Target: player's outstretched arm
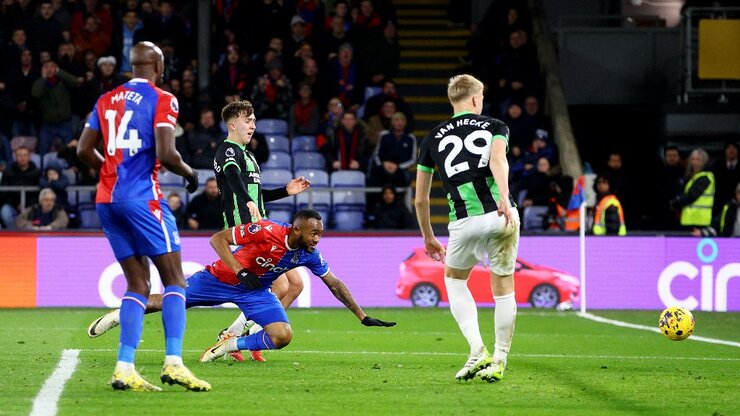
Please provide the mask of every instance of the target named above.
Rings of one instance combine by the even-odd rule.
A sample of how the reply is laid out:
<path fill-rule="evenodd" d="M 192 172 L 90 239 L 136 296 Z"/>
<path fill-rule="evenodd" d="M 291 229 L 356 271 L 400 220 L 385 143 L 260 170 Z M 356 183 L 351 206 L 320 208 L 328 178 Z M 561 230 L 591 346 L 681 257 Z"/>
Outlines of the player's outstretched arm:
<path fill-rule="evenodd" d="M 396 322 L 383 321 L 379 319 L 373 318 L 365 314 L 361 307 L 357 304 L 344 282 L 336 276 L 330 271 L 320 278 L 327 286 L 335 297 L 339 300 L 360 319 L 363 325 L 368 326 L 395 326 Z"/>
<path fill-rule="evenodd" d="M 185 178 L 188 183 L 186 187 L 189 193 L 195 192 L 198 187 L 198 181 L 197 172 L 184 162 L 180 153 L 176 150 L 175 143 L 175 137 L 174 128 L 169 127 L 155 127 L 155 133 L 156 153 L 157 157 L 167 169 Z"/>
<path fill-rule="evenodd" d="M 102 137 L 100 132 L 85 126 L 80 138 L 77 149 L 77 156 L 86 164 L 97 171 L 100 170 L 104 162 L 104 157 L 97 151 L 97 147 Z"/>
<path fill-rule="evenodd" d="M 301 176 L 292 180 L 283 188 L 279 188 L 267 190 L 263 189 L 263 198 L 264 202 L 269 202 L 281 199 L 286 197 L 295 195 L 304 191 L 309 188 L 311 183 L 305 177 Z"/>

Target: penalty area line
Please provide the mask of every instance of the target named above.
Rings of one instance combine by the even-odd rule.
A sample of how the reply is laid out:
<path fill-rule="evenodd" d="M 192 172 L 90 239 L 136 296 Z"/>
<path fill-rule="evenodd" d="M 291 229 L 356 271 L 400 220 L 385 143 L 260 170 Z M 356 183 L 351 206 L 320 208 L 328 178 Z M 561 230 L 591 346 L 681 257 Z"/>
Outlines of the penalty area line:
<path fill-rule="evenodd" d="M 594 315 L 590 313 L 582 313 L 580 312 L 576 314 L 583 318 L 597 322 L 608 324 L 620 327 L 650 331 L 662 334 L 659 328 L 657 328 L 610 319 Z M 686 339 L 699 342 L 703 342 L 720 345 L 724 345 L 736 347 L 740 347 L 740 342 L 736 342 L 713 338 L 693 335 Z"/>
<path fill-rule="evenodd" d="M 42 387 L 34 399 L 32 409 L 30 413 L 31 416 L 45 416 L 56 415 L 58 402 L 63 391 L 65 384 L 71 377 L 79 363 L 79 355 L 81 350 L 77 349 L 65 349 L 62 353 L 59 363 L 51 375 L 46 380 Z"/>

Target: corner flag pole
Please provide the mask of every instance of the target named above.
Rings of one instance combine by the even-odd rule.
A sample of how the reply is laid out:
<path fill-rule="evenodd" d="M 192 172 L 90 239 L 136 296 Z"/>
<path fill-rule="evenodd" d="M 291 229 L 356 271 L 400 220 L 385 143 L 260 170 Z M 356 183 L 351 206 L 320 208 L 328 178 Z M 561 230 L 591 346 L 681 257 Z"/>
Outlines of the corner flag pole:
<path fill-rule="evenodd" d="M 579 207 L 579 221 L 580 219 L 579 230 L 580 272 L 580 313 L 586 313 L 586 249 L 585 242 L 586 208 L 586 203 L 584 200 Z"/>

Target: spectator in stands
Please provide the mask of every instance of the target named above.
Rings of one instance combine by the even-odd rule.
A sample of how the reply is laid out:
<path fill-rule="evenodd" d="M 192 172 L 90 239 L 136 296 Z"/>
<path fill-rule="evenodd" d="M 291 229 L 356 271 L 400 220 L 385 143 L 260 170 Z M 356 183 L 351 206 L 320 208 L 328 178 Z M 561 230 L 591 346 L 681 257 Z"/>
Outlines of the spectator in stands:
<path fill-rule="evenodd" d="M 323 20 L 325 13 L 325 11 L 321 0 L 298 0 L 296 7 L 298 13 L 305 23 L 305 30 L 306 36 L 313 36 L 314 33 L 320 33 L 323 28 Z"/>
<path fill-rule="evenodd" d="M 261 133 L 255 131 L 252 136 L 251 140 L 247 145 L 249 149 L 252 153 L 258 165 L 261 165 L 267 161 L 269 157 L 269 148 L 267 144 L 266 137 Z"/>
<path fill-rule="evenodd" d="M 100 30 L 104 31 L 111 37 L 114 27 L 113 20 L 108 8 L 99 4 L 97 0 L 84 0 L 84 9 L 79 10 L 73 14 L 70 28 L 70 32 L 73 37 L 81 32 L 86 22 L 85 21 L 88 16 L 95 16 L 97 19 Z"/>
<path fill-rule="evenodd" d="M 97 70 L 93 77 L 83 84 L 79 90 L 79 95 L 85 96 L 82 99 L 85 111 L 89 111 L 94 105 L 100 95 L 112 90 L 126 82 L 128 78 L 116 72 L 116 59 L 112 56 L 105 56 L 99 58 L 97 62 Z"/>
<path fill-rule="evenodd" d="M 69 180 L 66 175 L 62 174 L 62 169 L 58 166 L 51 166 L 46 169 L 45 175 L 40 179 L 39 186 L 41 188 L 49 188 L 53 190 L 56 196 L 56 203 L 60 206 L 65 208 L 68 207 L 68 197 L 67 188 L 69 185 Z"/>
<path fill-rule="evenodd" d="M 188 24 L 182 16 L 174 10 L 173 0 L 162 0 L 158 11 L 145 22 L 147 39 L 156 43 L 160 43 L 167 39 L 171 41 L 176 51 L 185 59 L 194 55 L 195 51 L 193 47 L 187 43 L 189 32 Z"/>
<path fill-rule="evenodd" d="M 382 87 L 382 92 L 379 94 L 368 98 L 365 104 L 364 120 L 369 120 L 369 118 L 379 113 L 383 103 L 387 101 L 393 101 L 396 106 L 396 110 L 403 113 L 407 118 L 407 129 L 413 130 L 413 114 L 411 108 L 403 98 L 399 94 L 397 90 L 396 84 L 391 78 L 384 80 Z"/>
<path fill-rule="evenodd" d="M 85 51 L 91 51 L 97 56 L 102 56 L 111 47 L 111 34 L 107 32 L 100 27 L 100 22 L 97 17 L 90 15 L 85 18 L 85 23 L 81 31 L 72 37 L 72 40 L 77 50 L 81 53 Z"/>
<path fill-rule="evenodd" d="M 339 49 L 337 58 L 329 62 L 329 73 L 330 79 L 329 86 L 332 96 L 339 97 L 346 109 L 356 112 L 363 100 L 364 91 L 364 87 L 359 69 L 353 59 L 353 46 L 345 42 Z"/>
<path fill-rule="evenodd" d="M 397 112 L 391 116 L 391 130 L 382 136 L 377 146 L 374 159 L 374 167 L 371 173 L 369 182 L 371 186 L 379 186 L 383 184 L 390 184 L 400 187 L 408 186 L 411 176 L 410 167 L 415 163 L 417 154 L 417 142 L 414 136 L 406 132 L 406 118 L 403 113 Z"/>
<path fill-rule="evenodd" d="M 38 203 L 26 208 L 20 213 L 16 219 L 16 228 L 24 230 L 59 230 L 67 228 L 69 223 L 69 219 L 62 205 L 56 203 L 56 195 L 51 188 L 43 188 L 39 194 Z"/>
<path fill-rule="evenodd" d="M 159 44 L 160 47 L 164 56 L 163 82 L 168 82 L 172 79 L 180 78 L 184 71 L 184 63 L 183 59 L 185 55 L 178 49 L 177 50 L 172 40 L 168 39 L 163 39 Z"/>
<path fill-rule="evenodd" d="M 323 66 L 332 60 L 337 58 L 340 46 L 347 43 L 352 44 L 352 39 L 349 34 L 347 26 L 351 24 L 340 16 L 334 16 L 331 20 L 331 25 L 329 29 L 318 46 L 319 46 L 318 54 L 320 57 L 322 67 Z"/>
<path fill-rule="evenodd" d="M 275 36 L 282 37 L 285 31 L 284 28 L 288 28 L 293 14 L 289 7 L 283 1 L 275 0 L 262 0 L 258 2 L 254 2 L 253 7 L 249 14 L 251 18 L 248 23 L 250 29 L 247 37 L 250 42 L 250 50 L 262 50 L 267 43 L 269 39 Z"/>
<path fill-rule="evenodd" d="M 50 0 L 42 0 L 39 5 L 38 15 L 32 19 L 28 26 L 28 42 L 31 49 L 34 53 L 38 54 L 44 51 L 52 53 L 56 53 L 59 45 L 64 40 L 62 34 L 64 29 L 59 21 L 53 18 L 54 11 Z"/>
<path fill-rule="evenodd" d="M 376 10 L 372 0 L 361 0 L 358 13 L 353 10 L 352 16 L 355 18 L 352 29 L 353 35 L 353 43 L 359 51 L 364 50 L 367 44 L 373 36 L 376 36 L 382 33 L 382 29 L 383 21 L 380 15 Z"/>
<path fill-rule="evenodd" d="M 85 77 L 87 72 L 85 67 L 75 50 L 75 45 L 71 42 L 64 42 L 59 45 L 57 52 L 56 60 L 60 68 L 61 69 L 77 77 Z"/>
<path fill-rule="evenodd" d="M 734 196 L 731 200 L 724 205 L 714 225 L 715 229 L 717 230 L 716 234 L 723 237 L 740 237 L 740 183 L 738 183 L 735 189 Z"/>
<path fill-rule="evenodd" d="M 300 51 L 300 46 L 308 40 L 306 33 L 306 21 L 299 15 L 295 15 L 291 18 L 290 25 L 290 34 L 285 39 L 283 47 L 283 60 L 287 68 L 295 67 L 294 62 L 300 59 L 298 55 Z"/>
<path fill-rule="evenodd" d="M 333 143 L 334 139 L 334 135 L 344 112 L 344 108 L 339 97 L 335 97 L 330 99 L 327 105 L 327 112 L 325 113 L 319 126 L 319 130 L 317 136 L 317 148 L 319 149 L 323 148 L 326 143 Z"/>
<path fill-rule="evenodd" d="M 13 31 L 9 42 L 3 44 L 2 54 L 3 58 L 0 62 L 0 79 L 4 79 L 13 65 L 17 65 L 20 61 L 21 53 L 25 50 L 30 48 L 27 42 L 27 36 L 25 30 L 21 28 L 15 28 Z"/>
<path fill-rule="evenodd" d="M 324 32 L 330 32 L 336 18 L 338 21 L 342 22 L 342 27 L 345 32 L 349 31 L 352 24 L 352 20 L 349 11 L 349 6 L 347 0 L 338 0 L 334 2 L 334 6 L 333 11 L 329 13 L 326 17 L 324 21 Z"/>
<path fill-rule="evenodd" d="M 188 227 L 193 230 L 218 230 L 223 228 L 224 224 L 223 212 L 216 178 L 212 177 L 207 180 L 205 190 L 193 198 L 187 206 Z"/>
<path fill-rule="evenodd" d="M 15 150 L 15 162 L 5 169 L 1 182 L 3 186 L 28 186 L 37 187 L 40 179 L 40 170 L 30 158 L 31 154 L 29 149 L 25 147 L 20 147 Z M 0 209 L 0 218 L 6 228 L 15 228 L 15 219 L 21 209 L 26 208 L 20 206 L 20 192 L 11 192 L 9 191 L 2 194 L 3 205 Z M 26 192 L 26 201 L 31 201 L 35 199 L 38 193 L 34 192 Z"/>
<path fill-rule="evenodd" d="M 558 184 L 560 178 L 552 172 L 550 161 L 545 157 L 540 157 L 536 162 L 536 169 L 526 177 L 525 182 L 526 196 L 521 204 L 523 208 L 534 206 L 546 206 L 550 203 L 550 199 L 554 196 L 554 184 Z"/>
<path fill-rule="evenodd" d="M 321 109 L 326 108 L 326 106 L 330 97 L 328 94 L 326 80 L 319 68 L 315 59 L 313 58 L 308 58 L 303 60 L 302 72 L 294 85 L 299 86 L 303 84 L 306 84 L 310 86 L 312 91 L 312 95 Z M 298 91 L 294 91 L 294 95 L 299 96 Z"/>
<path fill-rule="evenodd" d="M 19 64 L 10 70 L 4 82 L 8 90 L 9 97 L 14 100 L 16 108 L 16 112 L 14 112 L 11 131 L 12 136 L 20 136 L 24 135 L 33 136 L 37 136 L 37 130 L 34 123 L 34 114 L 33 107 L 31 103 L 32 95 L 31 93 L 33 84 L 40 76 L 40 71 L 38 67 L 33 64 L 33 59 L 31 51 L 27 49 L 21 52 L 19 59 Z"/>
<path fill-rule="evenodd" d="M 523 159 L 524 165 L 524 175 L 526 176 L 537 163 L 540 158 L 547 158 L 551 165 L 556 164 L 555 152 L 554 145 L 549 142 L 549 136 L 547 132 L 543 130 L 537 130 L 529 148 L 525 150 Z"/>
<path fill-rule="evenodd" d="M 348 111 L 342 115 L 340 122 L 335 131 L 333 140 L 325 143 L 319 150 L 325 157 L 327 164 L 327 168 L 330 172 L 340 170 L 357 170 L 362 172 L 366 171 L 369 155 L 367 143 L 367 139 L 364 126 L 359 123 L 355 113 Z"/>
<path fill-rule="evenodd" d="M 181 84 L 181 92 L 177 96 L 180 109 L 178 120 L 183 126 L 186 132 L 192 131 L 199 120 L 200 114 L 198 99 L 195 88 L 194 82 L 189 80 L 184 80 Z"/>
<path fill-rule="evenodd" d="M 592 231 L 594 235 L 617 235 L 622 236 L 626 235 L 626 230 L 622 205 L 611 190 L 609 180 L 606 176 L 600 175 L 596 178 L 593 188 L 596 193 L 596 206 L 594 210 L 594 217 Z"/>
<path fill-rule="evenodd" d="M 284 75 L 283 70 L 282 62 L 276 59 L 270 64 L 268 73 L 258 79 L 252 91 L 250 100 L 254 106 L 256 118 L 277 118 L 287 121 L 292 103 L 292 86 L 290 80 Z"/>
<path fill-rule="evenodd" d="M 727 142 L 724 146 L 724 157 L 717 161 L 713 170 L 714 172 L 717 187 L 716 192 L 714 212 L 719 213 L 723 206 L 724 202 L 732 199 L 734 195 L 734 189 L 740 181 L 740 164 L 738 158 L 738 144 L 735 142 Z"/>
<path fill-rule="evenodd" d="M 216 150 L 223 140 L 222 134 L 217 124 L 213 110 L 208 107 L 200 111 L 200 117 L 199 126 L 193 131 L 186 133 L 187 151 L 188 162 L 194 169 L 212 169 Z"/>
<path fill-rule="evenodd" d="M 167 204 L 170 210 L 175 218 L 178 230 L 184 230 L 187 224 L 187 217 L 185 211 L 183 207 L 182 200 L 179 194 L 175 192 L 171 192 L 167 197 Z"/>
<path fill-rule="evenodd" d="M 287 68 L 286 75 L 291 81 L 298 80 L 302 75 L 304 63 L 308 59 L 314 59 L 313 45 L 307 41 L 304 41 L 299 44 L 298 48 L 290 62 L 292 64 Z"/>
<path fill-rule="evenodd" d="M 251 93 L 251 88 L 250 69 L 244 64 L 240 58 L 240 49 L 238 45 L 234 44 L 230 44 L 226 49 L 226 58 L 223 64 L 219 66 L 214 76 L 212 83 L 212 89 L 214 102 L 229 102 L 240 99 Z"/>
<path fill-rule="evenodd" d="M 122 74 L 128 74 L 132 70 L 130 58 L 130 52 L 134 44 L 144 40 L 145 35 L 144 24 L 140 19 L 136 10 L 124 10 L 121 24 L 116 29 L 113 35 L 111 46 L 112 55 L 120 62 L 119 72 Z"/>
<path fill-rule="evenodd" d="M 700 148 L 695 148 L 690 155 L 685 178 L 686 184 L 682 193 L 674 198 L 671 202 L 671 209 L 681 210 L 680 225 L 691 230 L 694 235 L 701 234 L 701 230 L 711 225 L 712 217 L 712 208 L 714 203 L 716 184 L 713 173 L 708 170 L 709 157 L 706 151 Z"/>
<path fill-rule="evenodd" d="M 667 146 L 664 150 L 663 164 L 660 171 L 659 177 L 658 188 L 660 203 L 658 211 L 658 219 L 661 229 L 676 230 L 680 229 L 680 223 L 675 211 L 670 208 L 670 202 L 678 195 L 682 193 L 685 169 L 679 150 L 676 146 Z"/>
<path fill-rule="evenodd" d="M 528 95 L 524 101 L 524 112 L 523 116 L 528 127 L 533 130 L 540 129 L 550 132 L 552 132 L 549 118 L 542 113 L 540 106 L 539 99 L 533 95 Z"/>
<path fill-rule="evenodd" d="M 509 147 L 519 147 L 523 149 L 529 148 L 532 140 L 534 131 L 525 116 L 521 106 L 518 102 L 511 102 L 508 106 L 506 112 L 500 119 L 509 127 L 510 136 L 509 139 Z"/>
<path fill-rule="evenodd" d="M 536 83 L 536 60 L 528 51 L 526 47 L 526 34 L 522 31 L 515 31 L 510 33 L 509 38 L 509 49 L 498 57 L 495 71 L 497 79 L 496 85 L 500 95 L 501 100 L 505 107 L 509 100 L 514 100 L 519 102 L 523 101 L 526 94 L 534 91 Z"/>
<path fill-rule="evenodd" d="M 41 77 L 33 83 L 31 95 L 38 100 L 42 124 L 39 131 L 39 143 L 38 153 L 42 156 L 48 152 L 55 138 L 59 138 L 64 144 L 68 143 L 72 138 L 73 131 L 71 101 L 71 90 L 81 85 L 81 79 L 75 77 L 59 68 L 55 61 L 49 61 L 43 64 Z"/>
<path fill-rule="evenodd" d="M 381 108 L 379 113 L 369 118 L 367 122 L 367 126 L 368 144 L 373 148 L 375 148 L 379 141 L 380 137 L 391 129 L 391 118 L 397 111 L 396 105 L 393 101 L 389 100 L 382 104 Z"/>
<path fill-rule="evenodd" d="M 98 181 L 98 175 L 97 171 L 89 167 L 78 158 L 76 153 L 78 141 L 76 137 L 80 137 L 82 128 L 78 128 L 78 132 L 74 135 L 75 139 L 69 142 L 66 146 L 59 150 L 58 155 L 59 158 L 65 160 L 71 171 L 75 173 L 76 181 L 76 185 L 95 185 Z M 84 120 L 80 123 L 84 125 Z"/>
<path fill-rule="evenodd" d="M 61 24 L 64 29 L 68 31 L 71 25 L 72 13 L 70 10 L 70 6 L 65 1 L 61 0 L 52 0 L 53 18 L 57 20 Z"/>
<path fill-rule="evenodd" d="M 299 135 L 315 135 L 317 134 L 321 117 L 318 104 L 312 95 L 312 90 L 310 85 L 306 84 L 301 84 L 299 88 L 299 97 L 293 105 L 290 115 L 290 131 L 292 137 Z"/>
<path fill-rule="evenodd" d="M 375 229 L 398 230 L 416 228 L 416 223 L 412 215 L 401 199 L 399 199 L 394 186 L 389 184 L 383 187 L 382 194 L 382 199 L 372 207 L 370 214 L 368 218 L 370 227 Z"/>
<path fill-rule="evenodd" d="M 396 25 L 389 20 L 384 26 L 382 34 L 373 36 L 368 40 L 360 56 L 365 58 L 361 60 L 362 68 L 362 73 L 368 77 L 370 84 L 375 85 L 381 85 L 384 79 L 395 77 L 398 73 L 400 65 L 401 48 L 397 34 Z"/>
<path fill-rule="evenodd" d="M 13 161 L 13 154 L 10 142 L 7 137 L 3 136 L 0 132 L 0 181 L 2 177 L 2 173 Z"/>
<path fill-rule="evenodd" d="M 620 152 L 613 151 L 609 153 L 607 161 L 607 166 L 603 173 L 609 180 L 612 190 L 623 206 L 627 223 L 631 223 L 633 213 L 635 212 L 633 201 L 631 188 L 622 165 L 622 156 Z"/>

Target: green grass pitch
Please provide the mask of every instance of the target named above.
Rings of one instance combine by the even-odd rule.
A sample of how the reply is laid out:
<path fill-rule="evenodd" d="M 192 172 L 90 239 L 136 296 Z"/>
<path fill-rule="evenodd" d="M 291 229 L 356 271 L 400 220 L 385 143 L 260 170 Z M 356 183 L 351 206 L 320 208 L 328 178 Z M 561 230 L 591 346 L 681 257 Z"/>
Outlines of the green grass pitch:
<path fill-rule="evenodd" d="M 672 342 L 655 333 L 589 321 L 571 312 L 541 312 L 521 308 L 504 381 L 492 385 L 478 380 L 458 384 L 453 376 L 466 360 L 467 346 L 447 308 L 434 309 L 368 309 L 370 315 L 399 322 L 394 328 L 365 328 L 346 309 L 291 309 L 289 313 L 295 334 L 292 343 L 282 351 L 266 352 L 267 363 L 225 361 L 203 364 L 197 361 L 201 351 L 214 342 L 216 333 L 235 318 L 236 309 L 189 309 L 184 360 L 193 372 L 213 384 L 211 393 L 188 393 L 178 386 L 165 386 L 162 393 L 139 393 L 112 391 L 109 382 L 115 362 L 119 328 L 95 340 L 86 337 L 86 326 L 104 310 L 95 309 L 0 310 L 0 415 L 26 415 L 45 380 L 52 374 L 64 349 L 81 349 L 77 369 L 67 382 L 58 404 L 58 415 L 197 415 L 201 414 L 306 415 L 726 415 L 740 414 L 740 348 L 694 341 Z M 163 354 L 163 332 L 159 313 L 146 317 L 143 339 L 137 357 L 137 366 L 147 379 L 158 385 Z M 740 313 L 696 313 L 696 335 L 738 342 L 740 338 Z M 653 327 L 657 326 L 658 311 L 598 311 L 596 315 Z M 490 349 L 493 336 L 492 309 L 480 309 L 481 330 Z"/>

